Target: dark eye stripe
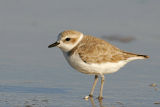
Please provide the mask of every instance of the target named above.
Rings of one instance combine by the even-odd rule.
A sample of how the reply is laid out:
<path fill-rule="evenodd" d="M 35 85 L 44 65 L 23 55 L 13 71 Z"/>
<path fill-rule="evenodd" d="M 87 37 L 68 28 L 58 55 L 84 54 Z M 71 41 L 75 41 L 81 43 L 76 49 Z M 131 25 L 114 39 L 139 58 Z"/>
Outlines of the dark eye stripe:
<path fill-rule="evenodd" d="M 70 38 L 67 38 L 64 40 L 69 41 L 70 41 Z"/>

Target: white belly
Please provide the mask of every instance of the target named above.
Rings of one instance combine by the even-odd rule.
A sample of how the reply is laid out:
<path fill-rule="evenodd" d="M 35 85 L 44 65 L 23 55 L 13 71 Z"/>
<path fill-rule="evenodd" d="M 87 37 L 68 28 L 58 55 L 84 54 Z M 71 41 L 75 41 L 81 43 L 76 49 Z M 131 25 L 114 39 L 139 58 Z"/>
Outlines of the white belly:
<path fill-rule="evenodd" d="M 108 63 L 97 64 L 91 63 L 93 64 L 89 64 L 82 61 L 78 54 L 74 54 L 70 56 L 68 56 L 64 51 L 64 55 L 69 64 L 74 68 L 80 72 L 87 74 L 104 74 L 116 72 L 128 62 L 129 61 L 120 61 L 116 63 L 106 62 Z"/>

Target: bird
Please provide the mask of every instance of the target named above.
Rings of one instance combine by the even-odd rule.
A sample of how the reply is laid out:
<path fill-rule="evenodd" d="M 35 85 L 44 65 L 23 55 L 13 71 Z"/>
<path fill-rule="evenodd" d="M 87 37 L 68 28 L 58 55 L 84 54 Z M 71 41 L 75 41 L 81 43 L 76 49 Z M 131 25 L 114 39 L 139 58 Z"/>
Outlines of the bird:
<path fill-rule="evenodd" d="M 129 62 L 134 60 L 141 59 L 146 59 L 150 57 L 148 55 L 144 55 L 127 52 L 118 48 L 117 47 L 102 39 L 90 35 L 86 35 L 78 31 L 74 30 L 66 30 L 59 33 L 57 41 L 48 46 L 48 48 L 57 47 L 61 50 L 65 58 L 71 67 L 80 72 L 86 74 L 94 75 L 94 80 L 93 85 L 89 94 L 90 95 L 83 97 L 86 99 L 93 97 L 94 89 L 95 89 L 99 76 L 101 79 L 100 91 L 99 94 L 98 99 L 101 100 L 103 99 L 103 89 L 105 77 L 104 74 L 108 74 L 116 72 L 125 65 Z"/>

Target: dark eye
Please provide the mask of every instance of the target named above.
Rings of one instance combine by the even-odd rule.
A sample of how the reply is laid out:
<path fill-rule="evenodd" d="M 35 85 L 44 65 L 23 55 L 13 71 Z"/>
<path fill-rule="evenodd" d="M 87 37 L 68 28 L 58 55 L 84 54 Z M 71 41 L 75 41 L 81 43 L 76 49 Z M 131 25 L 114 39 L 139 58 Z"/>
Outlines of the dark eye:
<path fill-rule="evenodd" d="M 70 41 L 71 38 L 67 38 L 64 40 L 69 41 Z"/>

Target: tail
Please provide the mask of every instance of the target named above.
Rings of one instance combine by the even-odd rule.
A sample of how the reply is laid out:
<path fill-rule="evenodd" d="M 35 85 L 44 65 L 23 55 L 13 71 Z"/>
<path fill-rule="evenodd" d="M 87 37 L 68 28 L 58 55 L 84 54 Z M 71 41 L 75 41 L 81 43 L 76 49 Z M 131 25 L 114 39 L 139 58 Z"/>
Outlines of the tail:
<path fill-rule="evenodd" d="M 131 60 L 140 59 L 146 59 L 150 57 L 147 55 L 136 54 L 128 52 L 123 51 L 124 54 L 125 52 L 127 59 L 133 59 Z"/>

